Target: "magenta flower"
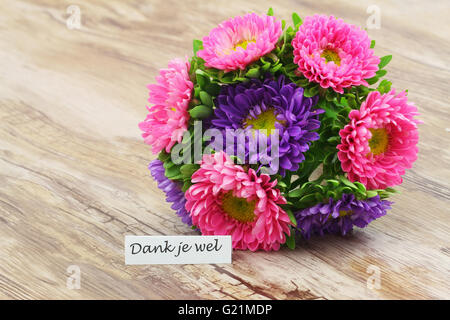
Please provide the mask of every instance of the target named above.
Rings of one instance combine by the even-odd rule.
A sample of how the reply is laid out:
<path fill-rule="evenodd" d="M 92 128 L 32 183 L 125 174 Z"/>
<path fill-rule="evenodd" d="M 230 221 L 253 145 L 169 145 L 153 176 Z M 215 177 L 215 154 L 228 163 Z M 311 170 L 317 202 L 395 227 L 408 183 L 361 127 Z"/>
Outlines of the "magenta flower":
<path fill-rule="evenodd" d="M 350 123 L 340 131 L 341 143 L 338 147 L 338 155 L 343 171 L 347 172 L 349 180 L 362 182 L 369 189 L 382 189 L 402 183 L 401 177 L 417 158 L 418 131 L 417 126 L 420 122 L 413 117 L 418 114 L 416 106 L 407 101 L 406 92 L 402 92 L 396 95 L 394 90 L 383 95 L 376 91 L 371 92 L 361 105 L 360 110 L 352 110 L 349 115 Z"/>
<path fill-rule="evenodd" d="M 238 69 L 244 69 L 247 65 L 265 55 L 273 50 L 282 32 L 281 22 L 270 16 L 251 13 L 241 17 L 239 16 L 225 21 L 211 31 L 209 35 L 203 38 L 203 50 L 198 51 L 197 55 L 201 58 L 205 60 L 205 66 L 225 70 L 226 72 Z"/>
<path fill-rule="evenodd" d="M 322 88 L 327 88 L 331 87 L 335 92 L 343 93 L 343 88 L 360 85 L 369 86 L 364 79 L 373 77 L 378 69 L 378 65 L 380 60 L 377 56 L 373 55 L 373 51 L 370 47 L 371 42 L 367 35 L 367 32 L 354 25 L 347 24 L 341 19 L 337 19 L 333 16 L 315 15 L 314 16 L 306 17 L 304 23 L 300 27 L 295 37 L 292 42 L 294 49 L 294 62 L 298 64 L 298 70 L 310 81 L 319 83 Z"/>
<path fill-rule="evenodd" d="M 197 226 L 203 235 L 232 235 L 232 248 L 244 250 L 249 249 L 253 251 L 260 249 L 267 250 L 278 250 L 281 244 L 286 241 L 285 234 L 290 235 L 290 220 L 287 214 L 279 205 L 287 203 L 279 190 L 275 188 L 277 181 L 270 181 L 270 176 L 265 174 L 257 175 L 253 169 L 245 171 L 243 167 L 234 164 L 230 157 L 223 152 L 219 152 L 212 155 L 204 154 L 200 169 L 195 172 L 192 177 L 193 185 L 186 191 L 186 208 L 190 213 L 193 225 Z"/>
<path fill-rule="evenodd" d="M 152 84 L 148 85 L 150 95 L 148 100 L 153 106 L 146 107 L 149 112 L 145 120 L 139 124 L 139 128 L 144 132 L 142 135 L 146 144 L 152 145 L 152 152 L 155 154 L 164 149 L 169 152 L 174 144 L 182 140 L 183 133 L 187 130 L 187 126 L 189 118 L 188 107 L 192 92 L 193 84 L 189 77 L 189 73 L 190 65 L 186 57 L 185 61 L 179 59 L 175 59 L 169 62 L 168 69 L 160 69 L 160 75 L 156 77 L 157 84 Z"/>

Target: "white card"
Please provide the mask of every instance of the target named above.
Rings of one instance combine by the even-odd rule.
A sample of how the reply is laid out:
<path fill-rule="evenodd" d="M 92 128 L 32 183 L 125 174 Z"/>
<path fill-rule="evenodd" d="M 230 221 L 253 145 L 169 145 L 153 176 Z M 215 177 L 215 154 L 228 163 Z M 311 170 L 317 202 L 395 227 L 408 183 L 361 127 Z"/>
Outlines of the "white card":
<path fill-rule="evenodd" d="M 130 265 L 155 264 L 210 264 L 231 263 L 232 247 L 231 236 L 226 236 L 125 236 L 125 264 Z"/>

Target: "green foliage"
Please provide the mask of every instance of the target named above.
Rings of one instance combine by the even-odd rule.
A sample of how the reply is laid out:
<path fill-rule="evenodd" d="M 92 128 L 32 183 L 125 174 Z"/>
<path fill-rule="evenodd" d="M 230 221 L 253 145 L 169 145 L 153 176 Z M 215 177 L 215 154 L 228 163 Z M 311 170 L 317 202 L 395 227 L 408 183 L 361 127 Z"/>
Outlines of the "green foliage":
<path fill-rule="evenodd" d="M 392 83 L 389 81 L 385 79 L 381 81 L 377 88 L 377 92 L 378 91 L 382 94 L 388 93 L 391 89 L 391 87 Z"/>
<path fill-rule="evenodd" d="M 392 55 L 388 55 L 386 56 L 385 56 L 380 59 L 379 68 L 379 69 L 383 69 L 391 60 L 392 59 Z"/>
<path fill-rule="evenodd" d="M 203 104 L 211 108 L 213 107 L 213 103 L 211 95 L 206 91 L 200 91 L 199 94 L 200 99 Z"/>
<path fill-rule="evenodd" d="M 198 40 L 194 39 L 193 42 L 193 52 L 195 57 L 196 55 L 199 50 L 203 49 L 203 42 L 200 40 Z"/>
<path fill-rule="evenodd" d="M 183 178 L 190 178 L 195 171 L 199 169 L 200 166 L 197 164 L 184 164 L 186 165 L 182 165 L 180 169 L 180 173 L 182 174 Z"/>
<path fill-rule="evenodd" d="M 291 228 L 291 232 L 289 236 L 286 233 L 286 242 L 285 242 L 288 248 L 292 250 L 295 249 L 296 244 L 295 241 L 295 230 L 292 230 Z"/>
<path fill-rule="evenodd" d="M 293 13 L 292 16 L 293 23 L 296 31 L 299 27 L 302 23 L 302 19 L 300 17 L 297 13 Z"/>
<path fill-rule="evenodd" d="M 164 150 L 162 151 L 158 154 L 158 159 L 163 162 L 164 162 L 169 159 L 170 159 L 170 154 L 166 152 Z"/>
<path fill-rule="evenodd" d="M 297 226 L 297 221 L 292 211 L 293 210 L 287 209 L 285 209 L 285 210 L 289 217 L 291 222 L 294 225 L 292 226 Z"/>
<path fill-rule="evenodd" d="M 258 66 L 255 67 L 251 69 L 249 69 L 249 70 L 245 75 L 246 77 L 251 78 L 257 78 L 261 75 L 260 70 L 262 69 Z"/>
<path fill-rule="evenodd" d="M 182 191 L 184 192 L 192 185 L 191 178 L 192 174 L 199 169 L 200 166 L 197 164 L 185 164 L 180 167 L 180 171 L 182 178 L 183 182 Z"/>
<path fill-rule="evenodd" d="M 366 80 L 369 85 L 372 85 L 378 82 L 379 79 L 383 77 L 387 74 L 387 71 L 382 69 L 391 61 L 392 57 L 392 55 L 388 55 L 381 58 L 380 57 L 380 62 L 378 66 L 379 70 L 377 71 L 375 76 Z"/>
<path fill-rule="evenodd" d="M 394 189 L 390 188 L 383 190 L 366 190 L 365 186 L 358 182 L 351 182 L 341 174 L 334 179 L 324 179 L 319 182 L 317 181 L 308 181 L 297 188 L 289 192 L 286 197 L 292 204 L 292 209 L 297 210 L 310 207 L 320 202 L 327 202 L 331 198 L 335 200 L 338 200 L 342 198 L 343 194 L 354 194 L 357 199 L 360 200 L 374 197 L 378 195 L 383 199 L 391 195 L 390 194 L 395 193 Z"/>
<path fill-rule="evenodd" d="M 171 159 L 169 158 L 164 162 L 165 174 L 166 177 L 172 180 L 177 180 L 182 179 L 182 175 L 180 171 L 180 167 L 174 163 L 173 163 Z"/>
<path fill-rule="evenodd" d="M 316 86 L 310 86 L 305 88 L 304 95 L 306 97 L 312 97 L 317 95 L 318 93 L 319 95 L 319 85 L 314 85 Z"/>

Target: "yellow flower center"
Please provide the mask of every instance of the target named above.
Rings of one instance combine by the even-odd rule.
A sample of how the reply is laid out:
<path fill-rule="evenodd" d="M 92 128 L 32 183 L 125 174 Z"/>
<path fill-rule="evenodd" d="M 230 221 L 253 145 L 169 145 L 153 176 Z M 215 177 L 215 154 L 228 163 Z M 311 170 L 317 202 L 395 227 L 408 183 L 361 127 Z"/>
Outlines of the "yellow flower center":
<path fill-rule="evenodd" d="M 387 132 L 385 128 L 382 128 L 378 129 L 369 129 L 372 134 L 372 136 L 370 140 L 369 141 L 369 146 L 371 151 L 373 155 L 378 155 L 384 153 L 388 149 L 389 141 L 389 137 Z"/>
<path fill-rule="evenodd" d="M 233 48 L 234 51 L 236 51 L 238 47 L 240 47 L 244 49 L 245 50 L 247 48 L 248 44 L 252 43 L 256 43 L 256 40 L 243 40 L 236 44 Z"/>
<path fill-rule="evenodd" d="M 335 218 L 334 219 L 332 215 L 330 215 L 328 216 L 328 220 L 337 219 L 342 217 L 349 216 L 353 213 L 351 210 L 340 210 L 339 213 L 339 217 Z"/>
<path fill-rule="evenodd" d="M 281 123 L 282 125 L 282 121 L 278 121 L 276 118 L 276 113 L 274 109 L 270 108 L 260 114 L 255 118 L 254 118 L 250 116 L 245 120 L 244 124 L 244 128 L 248 128 L 250 125 L 255 130 L 266 130 L 267 135 L 271 135 L 276 129 L 275 124 L 277 123 Z"/>
<path fill-rule="evenodd" d="M 325 58 L 326 62 L 327 63 L 332 61 L 333 62 L 338 66 L 340 66 L 341 59 L 340 58 L 337 52 L 331 49 L 326 49 L 322 51 L 321 56 L 321 57 Z"/>
<path fill-rule="evenodd" d="M 244 198 L 240 198 L 233 196 L 232 192 L 230 191 L 223 196 L 222 201 L 222 208 L 224 212 L 234 219 L 243 222 L 250 222 L 254 220 L 255 216 L 254 212 L 255 208 L 256 200 L 250 201 Z"/>
<path fill-rule="evenodd" d="M 350 210 L 340 210 L 339 213 L 339 217 L 344 217 L 352 214 L 352 211 Z"/>

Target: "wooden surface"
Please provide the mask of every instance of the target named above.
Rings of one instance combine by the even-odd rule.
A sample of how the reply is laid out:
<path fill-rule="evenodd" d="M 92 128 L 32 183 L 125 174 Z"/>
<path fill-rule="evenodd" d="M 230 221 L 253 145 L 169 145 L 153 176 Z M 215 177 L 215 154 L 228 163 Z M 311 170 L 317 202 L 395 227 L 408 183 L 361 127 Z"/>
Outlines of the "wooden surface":
<path fill-rule="evenodd" d="M 68 298 L 197 299 L 204 298 L 325 299 L 366 298 L 371 299 L 450 298 L 450 191 L 450 109 L 449 105 L 450 51 L 449 1 L 444 1 L 357 1 L 199 1 L 148 0 L 144 1 L 75 1 L 81 10 L 81 30 L 66 28 L 67 8 L 72 1 L 0 1 L 0 299 Z M 346 238 L 330 236 L 300 242 L 294 252 L 286 248 L 274 253 L 233 252 L 233 265 L 131 266 L 125 266 L 123 254 L 124 234 L 161 235 L 195 234 L 182 224 L 164 201 L 163 194 L 149 176 L 146 165 L 153 157 L 141 138 L 137 125 L 146 115 L 147 84 L 153 81 L 158 69 L 165 66 L 171 58 L 191 53 L 191 40 L 202 36 L 224 19 L 250 11 L 262 13 L 271 5 L 279 18 L 288 18 L 293 10 L 303 16 L 318 13 L 334 14 L 349 22 L 365 26 L 368 16 L 366 8 L 376 3 L 381 8 L 381 30 L 369 30 L 369 35 L 376 40 L 376 55 L 394 54 L 394 59 L 388 67 L 388 77 L 398 89 L 409 89 L 409 96 L 417 105 L 425 123 L 420 126 L 420 155 L 412 170 L 408 171 L 395 204 L 387 216 Z M 66 288 L 67 267 L 77 264 L 81 271 L 81 289 L 73 290 Z M 373 265 L 381 271 L 381 288 L 369 289 L 366 283 Z"/>

